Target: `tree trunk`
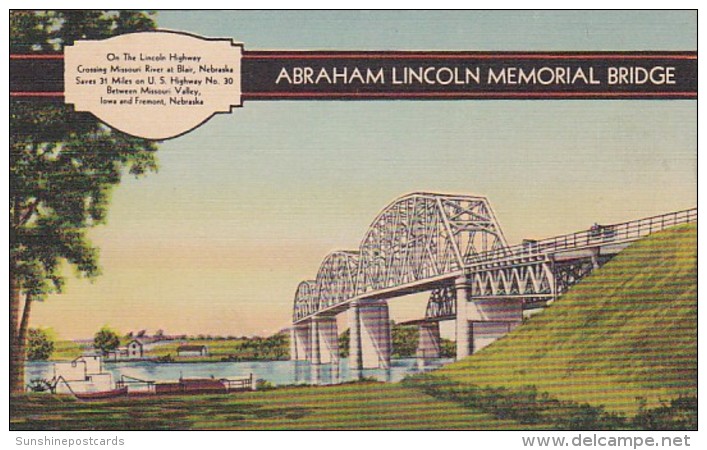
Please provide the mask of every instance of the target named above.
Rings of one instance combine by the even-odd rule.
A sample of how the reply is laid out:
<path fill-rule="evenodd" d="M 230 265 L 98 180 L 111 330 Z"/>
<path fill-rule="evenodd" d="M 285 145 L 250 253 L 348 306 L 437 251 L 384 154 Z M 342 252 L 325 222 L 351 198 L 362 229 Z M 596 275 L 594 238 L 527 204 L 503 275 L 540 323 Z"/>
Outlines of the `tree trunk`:
<path fill-rule="evenodd" d="M 27 358 L 27 347 L 29 323 L 31 308 L 33 302 L 33 298 L 30 294 L 25 296 L 24 308 L 18 334 L 18 358 L 21 363 L 21 372 L 20 376 L 23 390 L 25 381 L 24 376 L 24 365 Z"/>
<path fill-rule="evenodd" d="M 10 393 L 20 393 L 24 391 L 24 357 L 25 351 L 23 343 L 27 341 L 20 338 L 20 316 L 20 287 L 14 270 L 11 269 L 10 274 L 10 371 Z"/>

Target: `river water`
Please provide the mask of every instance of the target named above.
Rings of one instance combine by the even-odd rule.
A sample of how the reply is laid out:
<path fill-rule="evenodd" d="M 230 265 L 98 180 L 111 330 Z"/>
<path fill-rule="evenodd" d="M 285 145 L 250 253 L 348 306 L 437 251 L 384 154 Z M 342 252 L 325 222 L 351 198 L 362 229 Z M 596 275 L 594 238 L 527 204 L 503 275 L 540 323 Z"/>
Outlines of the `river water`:
<path fill-rule="evenodd" d="M 147 361 L 104 363 L 104 370 L 112 373 L 114 382 L 120 380 L 122 375 L 150 381 L 175 381 L 181 377 L 188 378 L 198 378 L 209 377 L 229 379 L 247 377 L 253 374 L 254 379 L 263 379 L 275 385 L 310 384 L 324 385 L 340 383 L 365 378 L 372 378 L 386 382 L 400 381 L 407 375 L 430 370 L 453 361 L 449 359 L 438 359 L 422 362 L 414 358 L 398 359 L 392 360 L 390 369 L 369 369 L 358 371 L 349 369 L 348 358 L 342 358 L 338 365 L 329 364 L 315 365 L 301 361 L 263 361 L 241 362 L 187 363 L 157 363 Z M 53 362 L 27 362 L 26 367 L 26 382 L 38 378 L 50 380 L 53 376 Z"/>

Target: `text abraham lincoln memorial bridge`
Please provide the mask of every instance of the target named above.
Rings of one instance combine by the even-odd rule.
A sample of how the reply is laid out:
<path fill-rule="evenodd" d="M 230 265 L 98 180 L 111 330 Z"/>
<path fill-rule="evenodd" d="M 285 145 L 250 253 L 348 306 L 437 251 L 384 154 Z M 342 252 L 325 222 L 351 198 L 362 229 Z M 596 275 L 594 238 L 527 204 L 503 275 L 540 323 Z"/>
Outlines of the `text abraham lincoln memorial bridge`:
<path fill-rule="evenodd" d="M 612 225 L 596 225 L 588 230 L 537 241 L 526 240 L 521 245 L 509 246 L 487 199 L 479 196 L 414 193 L 395 200 L 376 217 L 356 251 L 334 251 L 324 259 L 314 280 L 300 282 L 295 295 L 291 346 L 292 359 L 309 361 L 314 364 L 337 363 L 339 358 L 338 334 L 336 316 L 347 310 L 349 314 L 350 335 L 349 362 L 351 369 L 389 368 L 391 353 L 391 332 L 387 301 L 396 297 L 428 291 L 430 295 L 424 318 L 418 321 L 419 331 L 418 357 L 429 358 L 440 357 L 440 320 L 456 320 L 456 359 L 470 355 L 511 331 L 522 322 L 523 310 L 544 306 L 555 300 L 569 288 L 635 240 L 668 227 L 697 220 L 696 208 Z"/>

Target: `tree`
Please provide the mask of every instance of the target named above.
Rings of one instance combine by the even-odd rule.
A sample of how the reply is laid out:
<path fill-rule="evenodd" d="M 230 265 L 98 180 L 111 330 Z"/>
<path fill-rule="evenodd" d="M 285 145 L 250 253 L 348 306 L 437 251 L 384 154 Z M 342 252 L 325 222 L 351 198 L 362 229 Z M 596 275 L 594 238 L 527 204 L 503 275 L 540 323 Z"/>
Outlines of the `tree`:
<path fill-rule="evenodd" d="M 61 292 L 64 281 L 62 268 L 67 262 L 80 276 L 93 277 L 99 275 L 98 250 L 86 237 L 87 229 L 104 222 L 112 187 L 118 184 L 125 171 L 137 175 L 156 170 L 156 144 L 112 130 L 87 113 L 76 113 L 72 107 L 57 102 L 13 99 L 10 104 L 10 392 L 22 392 L 24 387 L 24 364 L 30 315 L 33 302 L 44 300 L 49 293 Z M 153 29 L 155 25 L 149 14 L 140 12 L 62 11 L 12 11 L 10 17 L 10 53 L 62 53 L 64 45 L 72 44 L 76 39 L 100 39 L 127 32 Z"/>
<path fill-rule="evenodd" d="M 27 349 L 27 359 L 31 361 L 41 361 L 48 360 L 51 356 L 55 348 L 53 340 L 46 331 L 35 328 L 30 328 L 28 332 Z"/>
<path fill-rule="evenodd" d="M 94 339 L 94 348 L 101 351 L 104 355 L 111 351 L 112 351 L 119 347 L 120 343 L 120 339 L 117 333 L 106 326 L 104 326 L 95 334 Z"/>
<path fill-rule="evenodd" d="M 403 325 L 393 324 L 391 332 L 392 346 L 392 356 L 398 358 L 415 357 L 419 337 L 417 327 Z"/>
<path fill-rule="evenodd" d="M 340 357 L 344 358 L 349 356 L 350 336 L 350 329 L 346 329 L 339 337 L 339 353 Z"/>
<path fill-rule="evenodd" d="M 441 338 L 441 352 L 440 356 L 443 358 L 456 358 L 456 342 L 445 338 Z"/>

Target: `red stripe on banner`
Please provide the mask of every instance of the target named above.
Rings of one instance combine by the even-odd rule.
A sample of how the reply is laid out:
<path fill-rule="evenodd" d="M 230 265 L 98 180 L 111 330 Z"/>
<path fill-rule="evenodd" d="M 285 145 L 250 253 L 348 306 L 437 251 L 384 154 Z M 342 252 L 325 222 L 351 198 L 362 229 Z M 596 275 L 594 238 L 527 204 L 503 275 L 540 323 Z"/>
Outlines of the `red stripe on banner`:
<path fill-rule="evenodd" d="M 10 92 L 10 97 L 64 97 L 64 92 Z"/>
<path fill-rule="evenodd" d="M 243 60 L 252 59 L 290 59 L 294 60 L 301 59 L 543 59 L 566 60 L 597 60 L 601 59 L 616 60 L 634 60 L 657 59 L 680 60 L 696 60 L 697 56 L 692 54 L 678 55 L 646 54 L 632 54 L 628 55 L 616 54 L 595 54 L 583 55 L 561 54 L 469 54 L 462 53 L 454 54 L 432 52 L 426 53 L 386 53 L 382 52 L 368 53 L 348 53 L 344 54 L 336 53 L 288 53 L 266 52 L 262 53 L 245 51 L 242 56 Z"/>
<path fill-rule="evenodd" d="M 451 59 L 455 58 L 474 59 L 510 59 L 514 58 L 531 59 L 603 59 L 618 60 L 623 59 L 630 60 L 653 59 L 696 60 L 697 54 L 614 54 L 552 54 L 526 53 L 510 54 L 500 53 L 478 54 L 431 52 L 408 53 L 400 52 L 340 53 L 310 53 L 306 51 L 295 53 L 272 51 L 244 51 L 242 59 L 323 59 L 327 58 L 340 59 L 366 58 L 371 59 L 403 59 L 408 58 L 412 59 L 425 58 Z M 63 54 L 11 54 L 9 59 L 52 59 L 56 60 L 65 58 Z"/>
<path fill-rule="evenodd" d="M 578 92 L 504 92 L 420 92 L 416 93 L 408 92 L 384 93 L 380 92 L 360 93 L 336 93 L 314 92 L 307 93 L 281 92 L 264 92 L 260 93 L 242 92 L 243 99 L 262 98 L 286 98 L 309 97 L 353 98 L 398 97 L 420 98 L 429 97 L 480 97 L 500 97 L 517 98 L 522 97 L 527 98 L 531 97 L 544 98 L 609 97 L 629 97 L 633 98 L 638 96 L 655 97 L 677 97 L 696 98 L 696 92 Z"/>
<path fill-rule="evenodd" d="M 11 54 L 9 59 L 24 60 L 32 60 L 30 59 L 44 60 L 48 59 L 53 60 L 64 59 L 64 54 Z"/>

